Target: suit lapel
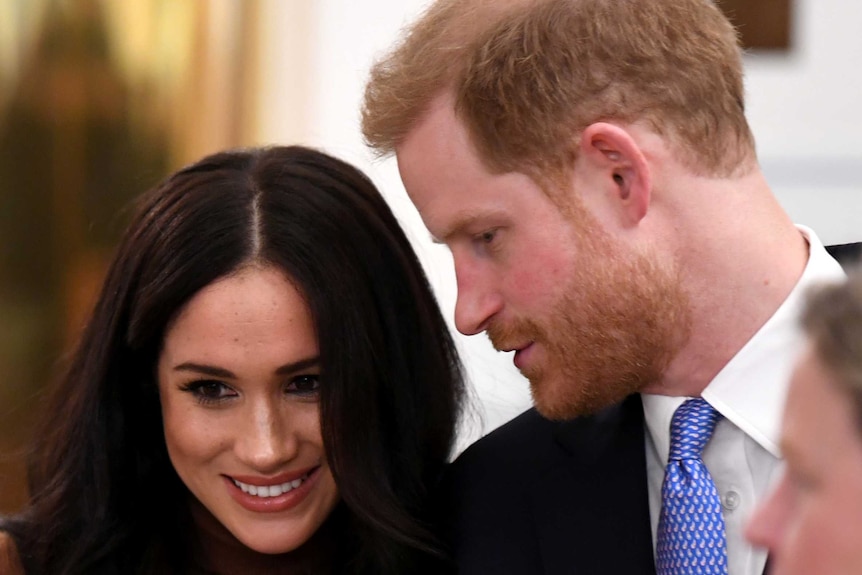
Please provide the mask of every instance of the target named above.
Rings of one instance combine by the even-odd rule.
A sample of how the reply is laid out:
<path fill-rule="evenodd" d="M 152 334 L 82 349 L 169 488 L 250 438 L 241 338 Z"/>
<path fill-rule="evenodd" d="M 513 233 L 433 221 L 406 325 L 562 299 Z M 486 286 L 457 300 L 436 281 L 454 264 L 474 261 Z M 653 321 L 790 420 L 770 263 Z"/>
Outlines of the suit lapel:
<path fill-rule="evenodd" d="M 546 574 L 603 574 L 654 575 L 654 569 L 647 487 L 642 403 L 636 393 L 620 404 L 593 416 L 558 424 L 555 435 L 559 448 L 567 454 L 566 464 L 555 466 L 538 482 L 532 494 L 535 525 L 539 526 L 538 536 Z"/>

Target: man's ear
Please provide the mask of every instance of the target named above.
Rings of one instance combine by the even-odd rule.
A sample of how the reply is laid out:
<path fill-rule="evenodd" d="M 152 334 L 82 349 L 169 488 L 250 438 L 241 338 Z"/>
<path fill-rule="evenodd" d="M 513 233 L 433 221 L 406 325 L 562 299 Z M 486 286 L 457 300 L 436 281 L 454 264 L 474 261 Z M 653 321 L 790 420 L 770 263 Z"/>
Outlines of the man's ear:
<path fill-rule="evenodd" d="M 579 147 L 579 156 L 583 159 L 585 168 L 591 171 L 591 181 L 598 181 L 602 190 L 609 190 L 611 203 L 626 225 L 636 225 L 647 213 L 651 199 L 652 185 L 650 170 L 643 151 L 627 130 L 617 125 L 604 122 L 598 122 L 590 125 L 581 133 Z"/>

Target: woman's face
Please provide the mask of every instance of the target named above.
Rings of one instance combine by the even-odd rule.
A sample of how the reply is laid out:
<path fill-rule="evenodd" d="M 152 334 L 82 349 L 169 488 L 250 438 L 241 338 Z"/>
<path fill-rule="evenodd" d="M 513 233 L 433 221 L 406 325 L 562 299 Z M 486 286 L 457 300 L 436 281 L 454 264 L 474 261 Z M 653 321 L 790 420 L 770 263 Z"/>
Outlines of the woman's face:
<path fill-rule="evenodd" d="M 825 368 L 813 349 L 809 349 L 795 369 L 792 379 L 783 421 L 782 448 L 786 463 L 786 470 L 775 490 L 755 514 L 748 526 L 748 537 L 755 543 L 770 550 L 770 575 L 792 575 L 799 574 L 838 575 L 862 573 L 862 547 L 858 539 L 862 530 L 862 439 L 855 421 L 854 404 Z"/>
<path fill-rule="evenodd" d="M 319 413 L 319 349 L 312 317 L 302 296 L 283 273 L 271 267 L 250 267 L 212 283 L 195 295 L 168 326 L 158 364 L 158 380 L 167 449 L 174 468 L 193 495 L 243 544 L 262 553 L 284 553 L 298 548 L 315 533 L 336 505 L 339 497 L 322 442 Z"/>

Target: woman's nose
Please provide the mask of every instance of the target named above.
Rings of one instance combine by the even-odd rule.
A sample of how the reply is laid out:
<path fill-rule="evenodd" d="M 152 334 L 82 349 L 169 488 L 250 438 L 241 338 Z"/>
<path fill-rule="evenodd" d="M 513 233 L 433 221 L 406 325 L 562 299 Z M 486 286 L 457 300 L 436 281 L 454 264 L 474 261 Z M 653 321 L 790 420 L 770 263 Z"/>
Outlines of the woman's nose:
<path fill-rule="evenodd" d="M 255 402 L 248 406 L 248 410 L 243 416 L 245 420 L 243 425 L 238 426 L 235 444 L 238 458 L 252 469 L 260 473 L 274 472 L 295 456 L 297 442 L 290 428 L 289 422 L 285 421 L 280 416 L 278 405 L 272 405 L 278 401 L 263 400 Z"/>

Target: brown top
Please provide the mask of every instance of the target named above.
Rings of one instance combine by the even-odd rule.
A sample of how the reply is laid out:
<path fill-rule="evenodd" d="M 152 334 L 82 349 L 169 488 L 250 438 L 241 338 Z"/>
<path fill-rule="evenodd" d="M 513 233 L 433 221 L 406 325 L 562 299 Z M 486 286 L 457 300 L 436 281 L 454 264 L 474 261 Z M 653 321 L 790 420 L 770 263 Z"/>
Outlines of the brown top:
<path fill-rule="evenodd" d="M 255 552 L 241 543 L 214 517 L 196 499 L 192 498 L 191 513 L 197 536 L 192 547 L 189 575 L 297 575 L 334 573 L 337 561 L 339 542 L 345 526 L 345 511 L 339 505 L 308 542 L 293 552 L 280 555 L 267 555 Z M 15 542 L 8 533 L 0 531 L 0 575 L 26 575 Z"/>
<path fill-rule="evenodd" d="M 0 532 L 0 575 L 26 575 L 19 558 L 16 546 L 11 537 L 6 533 Z"/>

